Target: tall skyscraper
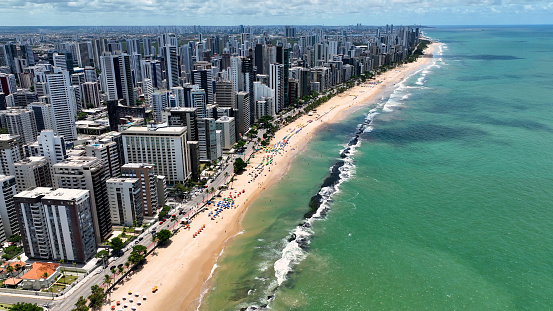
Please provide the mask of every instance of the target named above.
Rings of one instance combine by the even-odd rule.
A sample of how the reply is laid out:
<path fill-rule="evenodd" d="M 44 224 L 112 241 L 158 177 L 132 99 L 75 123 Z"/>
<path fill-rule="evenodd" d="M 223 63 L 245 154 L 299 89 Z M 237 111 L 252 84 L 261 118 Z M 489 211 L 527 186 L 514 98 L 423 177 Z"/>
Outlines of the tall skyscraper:
<path fill-rule="evenodd" d="M 213 84 L 211 70 L 192 70 L 192 83 L 198 86 L 205 91 L 207 103 L 209 105 L 215 104 L 214 103 Z"/>
<path fill-rule="evenodd" d="M 22 138 L 18 135 L 0 134 L 0 175 L 6 175 L 15 176 L 15 168 L 14 163 L 24 158 L 23 142 Z"/>
<path fill-rule="evenodd" d="M 98 141 L 93 141 L 85 147 L 87 157 L 94 157 L 100 159 L 106 171 L 108 177 L 111 178 L 119 177 L 121 174 L 119 154 L 117 143 L 113 141 L 106 141 L 102 142 Z"/>
<path fill-rule="evenodd" d="M 49 95 L 55 118 L 55 130 L 57 135 L 63 136 L 67 141 L 77 140 L 77 135 L 75 122 L 76 110 L 73 95 L 70 89 L 70 83 L 69 72 L 54 67 L 54 72 L 46 75 Z"/>
<path fill-rule="evenodd" d="M 102 164 L 101 160 L 94 157 L 72 157 L 67 160 L 58 163 L 52 166 L 52 175 L 54 187 L 59 188 L 76 189 L 89 190 L 90 194 L 92 215 L 96 237 L 98 244 L 108 238 L 112 231 L 110 211 L 107 195 L 106 182 L 108 174 Z"/>
<path fill-rule="evenodd" d="M 111 178 L 106 181 L 108 199 L 111 211 L 111 221 L 113 225 L 131 226 L 142 225 L 144 217 L 143 202 L 141 192 L 141 180 L 137 178 Z"/>
<path fill-rule="evenodd" d="M 24 144 L 28 145 L 34 143 L 37 139 L 37 130 L 36 121 L 33 110 L 21 109 L 13 109 L 4 115 L 9 133 L 13 135 L 19 135 L 22 139 Z"/>
<path fill-rule="evenodd" d="M 175 46 L 167 45 L 163 47 L 166 69 L 167 89 L 172 89 L 170 88 L 176 87 L 180 85 L 179 80 L 179 73 L 177 53 L 177 47 Z"/>
<path fill-rule="evenodd" d="M 52 187 L 52 181 L 49 161 L 45 157 L 39 156 L 41 157 L 29 157 L 21 160 L 15 163 L 15 177 L 16 179 L 18 192 L 37 187 Z"/>
<path fill-rule="evenodd" d="M 120 54 L 112 55 L 108 54 L 100 57 L 101 61 L 102 77 L 102 88 L 107 96 L 107 100 L 115 100 L 122 99 L 126 105 L 131 106 L 136 104 L 135 100 L 136 100 L 133 87 L 133 81 L 130 57 L 128 54 Z"/>
<path fill-rule="evenodd" d="M 8 238 L 13 234 L 19 234 L 20 230 L 19 229 L 17 218 L 17 214 L 14 203 L 13 197 L 17 194 L 16 185 L 16 179 L 14 176 L 10 176 L 0 175 L 0 211 L 1 223 L 3 227 L 0 233 L 0 241 L 3 235 Z"/>
<path fill-rule="evenodd" d="M 284 66 L 281 64 L 271 64 L 270 69 L 270 82 L 269 87 L 274 90 L 275 94 L 275 104 L 274 106 L 275 110 L 270 114 L 275 115 L 283 109 L 284 101 L 284 81 L 283 72 Z"/>
<path fill-rule="evenodd" d="M 131 127 L 123 132 L 123 143 L 126 163 L 147 163 L 154 164 L 154 171 L 156 175 L 161 175 L 166 177 L 169 184 L 182 183 L 190 176 L 190 166 L 186 135 L 187 129 L 184 127 L 158 127 L 149 126 L 147 127 Z"/>
<path fill-rule="evenodd" d="M 66 261 L 85 262 L 95 256 L 97 249 L 92 218 L 90 196 L 88 190 L 64 189 L 55 189 L 38 187 L 31 190 L 20 193 L 14 197 L 25 254 L 30 258 L 55 261 L 62 260 Z"/>
<path fill-rule="evenodd" d="M 66 149 L 65 140 L 63 136 L 56 136 L 52 130 L 43 130 L 38 137 L 38 142 L 40 155 L 45 157 L 52 166 L 57 163 L 64 161 L 67 157 Z"/>
<path fill-rule="evenodd" d="M 158 193 L 157 189 L 156 176 L 154 172 L 154 165 L 142 163 L 127 163 L 121 167 L 122 175 L 125 178 L 135 178 L 139 179 L 141 185 L 144 215 L 152 217 L 157 211 L 159 205 L 158 200 Z"/>

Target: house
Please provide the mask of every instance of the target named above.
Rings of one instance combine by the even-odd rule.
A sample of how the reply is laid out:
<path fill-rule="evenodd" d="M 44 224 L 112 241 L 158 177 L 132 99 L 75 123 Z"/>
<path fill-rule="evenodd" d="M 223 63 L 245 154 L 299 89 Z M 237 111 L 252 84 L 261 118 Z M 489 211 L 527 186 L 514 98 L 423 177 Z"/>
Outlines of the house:
<path fill-rule="evenodd" d="M 54 263 L 34 262 L 32 265 L 30 270 L 21 277 L 22 281 L 21 285 L 23 289 L 30 289 L 39 290 L 43 288 L 47 287 L 54 283 L 57 277 L 60 273 L 60 264 Z"/>

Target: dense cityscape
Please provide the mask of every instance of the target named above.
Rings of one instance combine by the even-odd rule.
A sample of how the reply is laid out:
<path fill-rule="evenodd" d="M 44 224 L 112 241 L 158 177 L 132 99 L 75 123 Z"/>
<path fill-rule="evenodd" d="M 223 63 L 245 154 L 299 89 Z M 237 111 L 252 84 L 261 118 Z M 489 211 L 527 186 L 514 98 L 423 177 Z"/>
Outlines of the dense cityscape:
<path fill-rule="evenodd" d="M 261 26 L 209 27 L 205 26 L 167 27 L 0 27 L 0 196 L 0 241 L 3 245 L 0 295 L 9 294 L 18 299 L 67 311 L 86 303 L 78 297 L 83 296 L 94 306 L 95 284 L 109 289 L 120 275 L 139 265 L 150 250 L 186 226 L 221 190 L 226 189 L 254 151 L 269 145 L 275 130 L 308 111 L 306 107 L 341 92 L 355 82 L 408 60 L 417 48 L 421 34 L 418 26 L 393 26 L 371 27 L 359 24 L 345 27 L 313 26 Z M 36 301 L 32 296 L 53 302 Z"/>

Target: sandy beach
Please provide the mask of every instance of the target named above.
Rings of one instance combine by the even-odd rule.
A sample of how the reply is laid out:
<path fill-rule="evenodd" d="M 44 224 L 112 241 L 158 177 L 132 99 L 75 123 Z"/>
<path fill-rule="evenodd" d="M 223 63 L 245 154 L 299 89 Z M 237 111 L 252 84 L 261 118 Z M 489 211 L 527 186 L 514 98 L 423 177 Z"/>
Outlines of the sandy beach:
<path fill-rule="evenodd" d="M 233 195 L 234 205 L 227 209 L 223 209 L 213 221 L 208 214 L 214 207 L 194 218 L 190 230 L 182 230 L 172 237 L 169 245 L 158 248 L 147 258 L 147 262 L 141 269 L 115 288 L 107 297 L 108 302 L 102 310 L 107 310 L 123 297 L 129 297 L 128 291 L 138 292 L 140 296 L 147 295 L 147 299 L 136 310 L 197 310 L 203 284 L 208 279 L 217 260 L 226 243 L 241 230 L 240 222 L 250 203 L 266 188 L 286 174 L 295 156 L 305 148 L 306 144 L 321 127 L 337 122 L 355 111 L 369 104 L 391 87 L 417 71 L 430 62 L 431 57 L 420 57 L 418 61 L 390 70 L 371 81 L 364 83 L 336 96 L 317 108 L 317 112 L 311 116 L 305 115 L 278 131 L 271 142 L 271 146 L 279 142 L 279 147 L 257 152 L 245 171 L 240 175 L 236 175 L 232 188 L 222 193 L 223 198 Z M 432 44 L 425 53 L 429 56 L 437 44 Z M 205 225 L 205 229 L 194 238 L 192 234 Z M 154 286 L 158 287 L 157 293 L 151 293 Z M 137 304 L 127 302 L 129 307 Z"/>

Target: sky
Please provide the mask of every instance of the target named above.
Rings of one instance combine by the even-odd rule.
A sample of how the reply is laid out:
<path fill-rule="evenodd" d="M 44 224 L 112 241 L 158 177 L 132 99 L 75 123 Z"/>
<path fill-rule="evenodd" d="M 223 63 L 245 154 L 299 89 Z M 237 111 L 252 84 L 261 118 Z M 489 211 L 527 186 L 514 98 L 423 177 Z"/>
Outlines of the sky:
<path fill-rule="evenodd" d="M 524 24 L 553 24 L 553 0 L 547 0 L 1 0 L 0 11 L 0 26 L 66 26 L 89 25 L 277 25 L 351 25 L 359 23 L 366 25 L 382 25 L 387 24 L 406 25 L 410 24 L 429 25 L 501 25 Z"/>

